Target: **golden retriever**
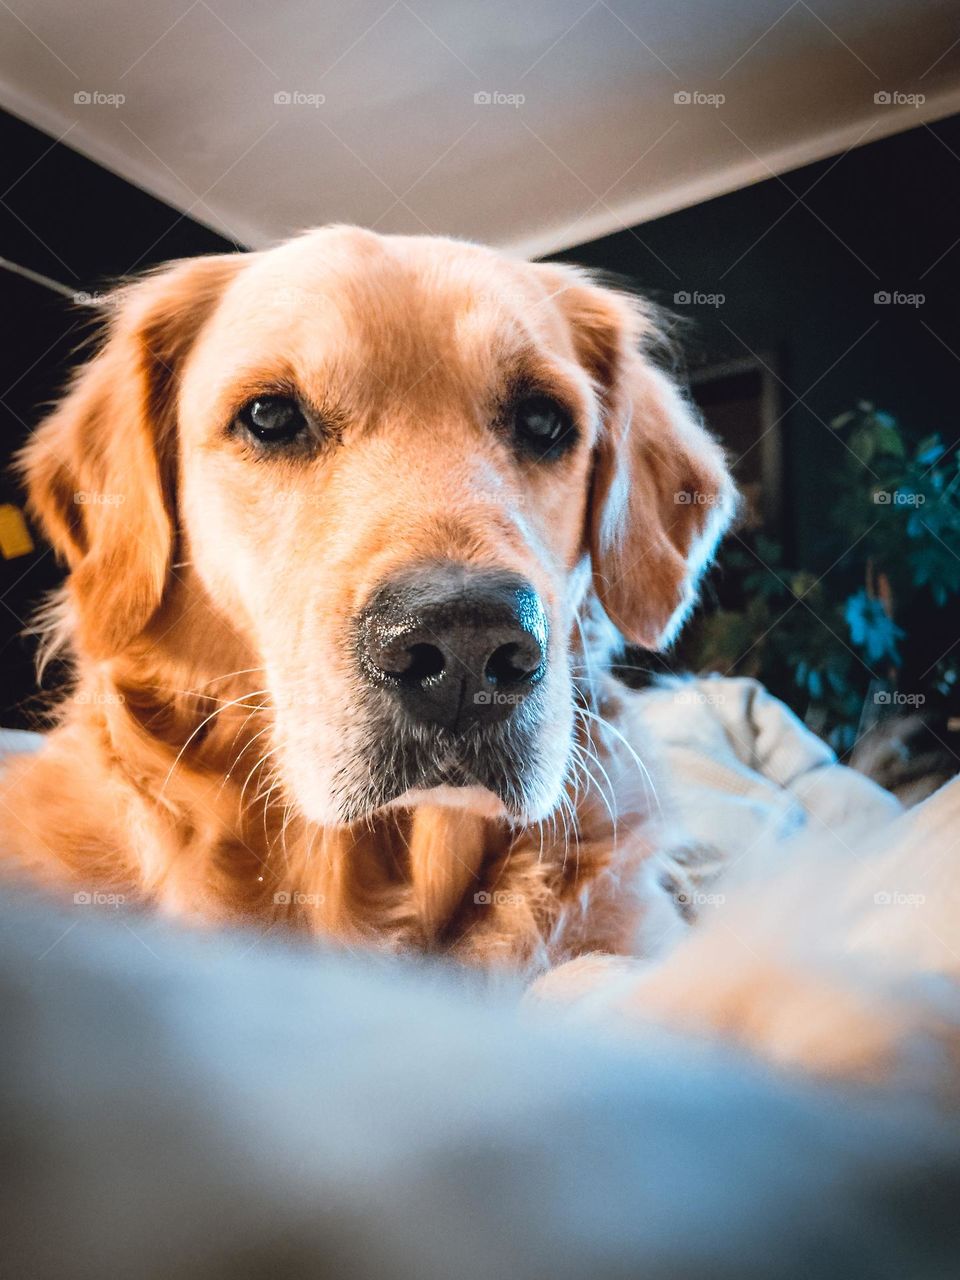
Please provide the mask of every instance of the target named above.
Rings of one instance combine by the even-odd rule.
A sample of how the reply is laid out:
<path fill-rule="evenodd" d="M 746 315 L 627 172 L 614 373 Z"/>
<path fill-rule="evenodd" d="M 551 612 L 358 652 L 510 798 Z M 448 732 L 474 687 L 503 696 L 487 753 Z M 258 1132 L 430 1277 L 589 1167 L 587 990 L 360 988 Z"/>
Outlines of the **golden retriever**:
<path fill-rule="evenodd" d="M 631 695 L 606 674 L 616 634 L 652 649 L 672 639 L 736 502 L 722 454 L 677 388 L 649 357 L 657 330 L 646 305 L 567 266 L 522 263 L 470 243 L 330 226 L 264 252 L 184 260 L 117 291 L 102 345 L 23 453 L 32 509 L 70 572 L 53 614 L 54 645 L 68 652 L 76 678 L 43 749 L 9 769 L 0 796 L 3 848 L 12 865 L 79 895 L 118 894 L 193 918 L 284 922 L 337 940 L 446 952 L 468 963 L 538 970 L 587 953 L 644 954 L 680 923 L 677 869 L 660 853 L 642 747 L 630 722 Z"/>

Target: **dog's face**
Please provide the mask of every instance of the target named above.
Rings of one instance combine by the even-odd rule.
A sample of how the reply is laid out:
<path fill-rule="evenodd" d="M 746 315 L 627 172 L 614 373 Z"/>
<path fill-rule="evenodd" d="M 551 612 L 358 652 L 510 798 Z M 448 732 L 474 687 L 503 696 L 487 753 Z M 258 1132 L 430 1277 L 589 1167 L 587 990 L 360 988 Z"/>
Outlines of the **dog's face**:
<path fill-rule="evenodd" d="M 204 635 L 204 666 L 242 652 L 272 708 L 274 765 L 289 797 L 312 822 L 352 822 L 392 803 L 463 803 L 526 822 L 544 817 L 558 804 L 572 755 L 578 619 L 593 592 L 628 638 L 653 648 L 675 632 L 733 503 L 721 455 L 666 378 L 641 353 L 651 327 L 640 306 L 568 269 L 511 262 L 486 249 L 439 239 L 391 237 L 334 227 L 264 253 L 183 263 L 123 294 L 109 340 L 27 453 L 33 501 L 72 568 L 70 587 L 81 653 L 108 658 L 183 637 L 199 596 L 223 635 Z"/>

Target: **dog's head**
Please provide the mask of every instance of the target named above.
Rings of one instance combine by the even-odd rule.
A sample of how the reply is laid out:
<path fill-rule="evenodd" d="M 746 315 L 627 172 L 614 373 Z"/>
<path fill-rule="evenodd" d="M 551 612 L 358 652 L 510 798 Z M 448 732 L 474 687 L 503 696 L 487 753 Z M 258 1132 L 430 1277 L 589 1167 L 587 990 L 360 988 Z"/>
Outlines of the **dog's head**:
<path fill-rule="evenodd" d="M 674 385 L 644 354 L 654 329 L 642 305 L 570 268 L 512 262 L 485 248 L 440 239 L 383 237 L 353 228 L 318 230 L 268 252 L 186 261 L 120 291 L 104 344 L 26 452 L 31 501 L 68 565 L 75 648 L 86 659 L 106 662 L 167 652 L 185 680 L 249 667 L 271 708 L 274 763 L 286 793 L 308 819 L 326 824 L 350 822 L 394 802 L 413 803 L 422 795 L 536 821 L 558 803 L 572 753 L 577 624 L 594 596 L 627 639 L 653 649 L 671 640 L 691 605 L 696 583 L 733 508 L 733 491 L 720 453 Z"/>

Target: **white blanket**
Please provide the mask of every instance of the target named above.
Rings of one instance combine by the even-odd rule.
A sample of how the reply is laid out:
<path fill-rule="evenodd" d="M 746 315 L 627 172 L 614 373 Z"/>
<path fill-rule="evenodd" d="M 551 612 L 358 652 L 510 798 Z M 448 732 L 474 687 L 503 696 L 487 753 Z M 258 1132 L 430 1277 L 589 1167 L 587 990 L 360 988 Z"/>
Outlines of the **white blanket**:
<path fill-rule="evenodd" d="M 646 737 L 652 741 L 670 812 L 697 843 L 716 852 L 720 863 L 731 865 L 759 846 L 777 848 L 785 837 L 810 830 L 840 852 L 851 840 L 881 829 L 902 812 L 902 806 L 892 795 L 856 771 L 838 764 L 834 753 L 785 706 L 753 679 L 713 677 L 666 682 L 641 693 L 631 709 Z"/>

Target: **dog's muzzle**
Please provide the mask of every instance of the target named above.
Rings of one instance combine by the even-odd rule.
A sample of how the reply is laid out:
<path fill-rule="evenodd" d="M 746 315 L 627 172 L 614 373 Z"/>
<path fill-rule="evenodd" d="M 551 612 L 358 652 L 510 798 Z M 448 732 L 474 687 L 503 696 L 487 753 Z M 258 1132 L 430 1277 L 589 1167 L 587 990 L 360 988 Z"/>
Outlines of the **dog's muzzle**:
<path fill-rule="evenodd" d="M 378 688 L 417 726 L 437 726 L 454 735 L 514 717 L 546 673 L 547 618 L 534 587 L 517 575 L 503 571 L 479 570 L 450 561 L 417 568 L 380 585 L 357 620 L 357 645 L 360 668 L 365 679 Z"/>
<path fill-rule="evenodd" d="M 415 564 L 378 585 L 353 621 L 350 633 L 357 677 L 353 748 L 337 775 L 337 794 L 342 822 L 353 822 L 406 797 L 439 790 L 482 788 L 499 799 L 506 816 L 519 819 L 544 808 L 543 730 L 549 700 L 547 611 L 533 586 L 515 573 L 481 568 L 447 560 Z"/>

